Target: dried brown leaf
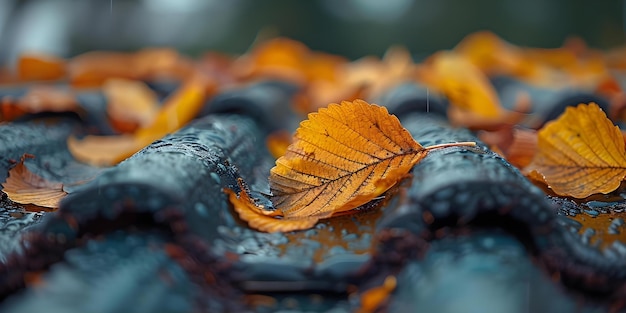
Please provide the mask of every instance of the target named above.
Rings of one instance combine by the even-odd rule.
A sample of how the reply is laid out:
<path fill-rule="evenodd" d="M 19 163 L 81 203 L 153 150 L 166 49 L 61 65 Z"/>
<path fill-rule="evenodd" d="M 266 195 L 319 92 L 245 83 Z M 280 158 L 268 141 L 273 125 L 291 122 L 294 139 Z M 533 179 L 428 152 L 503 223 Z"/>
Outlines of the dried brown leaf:
<path fill-rule="evenodd" d="M 63 189 L 63 184 L 48 181 L 40 176 L 33 173 L 25 166 L 24 161 L 28 158 L 34 158 L 34 155 L 24 154 L 19 163 L 9 171 L 9 175 L 6 181 L 2 184 L 3 190 L 7 195 L 11 201 L 22 204 L 32 204 L 43 207 L 52 208 L 57 208 L 59 203 L 67 194 Z"/>

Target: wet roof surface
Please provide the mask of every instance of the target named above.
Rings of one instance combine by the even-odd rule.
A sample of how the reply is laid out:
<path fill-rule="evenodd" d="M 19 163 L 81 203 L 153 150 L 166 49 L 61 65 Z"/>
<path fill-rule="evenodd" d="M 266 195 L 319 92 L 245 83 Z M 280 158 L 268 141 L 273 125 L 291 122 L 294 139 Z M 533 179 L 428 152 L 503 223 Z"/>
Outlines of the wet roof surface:
<path fill-rule="evenodd" d="M 293 131 L 303 117 L 294 112 L 294 95 L 303 87 L 294 81 L 264 77 L 253 82 L 221 89 L 206 98 L 190 123 L 158 139 L 115 166 L 96 166 L 77 160 L 68 148 L 67 137 L 118 133 L 106 117 L 107 99 L 96 89 L 79 92 L 80 113 L 27 113 L 12 121 L 0 123 L 0 181 L 4 181 L 25 153 L 35 156 L 24 161 L 27 169 L 47 180 L 63 183 L 63 190 L 68 193 L 57 210 L 15 203 L 3 193 L 0 202 L 0 296 L 4 299 L 0 307 L 9 312 L 161 312 L 220 311 L 349 312 L 363 309 L 363 294 L 380 287 L 389 276 L 398 282 L 378 310 L 392 312 L 422 311 L 453 312 L 601 312 L 626 309 L 626 245 L 622 236 L 624 220 L 616 215 L 624 211 L 624 202 L 577 201 L 547 195 L 467 129 L 452 126 L 447 115 L 449 102 L 416 81 L 390 85 L 373 100 L 397 115 L 416 140 L 424 145 L 462 141 L 478 141 L 477 148 L 450 147 L 431 153 L 416 166 L 407 180 L 355 214 L 321 221 L 312 229 L 287 233 L 263 233 L 248 227 L 231 208 L 223 188 L 238 190 L 237 179 L 242 177 L 255 192 L 268 193 L 267 177 L 275 159 L 267 148 L 266 136 L 279 129 Z M 565 108 L 592 99 L 607 107 L 609 101 L 592 92 L 532 88 L 513 79 L 492 79 L 504 107 L 513 107 L 512 91 L 527 90 L 537 97 L 529 125 L 557 117 Z M 0 98 L 20 98 L 30 84 L 11 84 L 0 88 Z M 163 100 L 180 86 L 146 79 Z M 604 233 L 614 236 L 611 244 L 600 244 L 597 237 Z M 61 80 L 55 88 L 70 86 Z"/>

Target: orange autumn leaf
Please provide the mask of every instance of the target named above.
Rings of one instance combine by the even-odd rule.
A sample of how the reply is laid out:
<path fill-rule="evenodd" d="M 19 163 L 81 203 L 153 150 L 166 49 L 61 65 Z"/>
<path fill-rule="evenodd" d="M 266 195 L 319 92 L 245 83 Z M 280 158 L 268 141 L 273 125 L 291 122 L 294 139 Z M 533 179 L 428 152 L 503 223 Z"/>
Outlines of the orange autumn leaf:
<path fill-rule="evenodd" d="M 524 129 L 514 129 L 512 141 L 507 150 L 506 159 L 512 164 L 520 168 L 527 166 L 532 160 L 537 151 L 538 147 L 537 148 L 538 142 L 536 130 Z"/>
<path fill-rule="evenodd" d="M 34 86 L 29 89 L 25 95 L 20 98 L 15 99 L 5 96 L 0 104 L 0 121 L 11 121 L 21 117 L 27 114 L 33 114 L 45 112 L 81 112 L 78 102 L 74 94 L 70 91 L 60 89 L 49 86 L 41 85 L 43 86 Z"/>
<path fill-rule="evenodd" d="M 32 204 L 43 207 L 52 208 L 57 208 L 59 203 L 67 194 L 63 189 L 63 184 L 60 183 L 50 182 L 28 170 L 24 163 L 25 159 L 35 157 L 25 153 L 18 164 L 9 171 L 9 175 L 6 181 L 2 184 L 3 190 L 11 201 L 22 204 Z"/>
<path fill-rule="evenodd" d="M 356 311 L 358 313 L 370 313 L 374 312 L 382 306 L 388 300 L 391 293 L 396 289 L 397 281 L 395 277 L 390 275 L 386 277 L 382 285 L 374 287 L 363 292 L 360 297 L 361 301 L 360 306 Z"/>
<path fill-rule="evenodd" d="M 286 153 L 288 147 L 291 143 L 291 136 L 288 131 L 283 130 L 279 130 L 269 134 L 266 139 L 266 145 L 271 155 L 278 158 Z"/>
<path fill-rule="evenodd" d="M 305 67 L 305 62 L 311 52 L 303 43 L 286 38 L 275 38 L 256 45 L 248 54 L 242 56 L 236 60 L 233 66 L 233 71 L 238 78 L 247 79 L 261 76 L 261 77 L 281 79 L 303 84 L 306 79 L 304 71 Z"/>
<path fill-rule="evenodd" d="M 415 64 L 408 50 L 402 47 L 397 46 L 388 48 L 382 60 L 376 57 L 365 57 L 359 60 L 349 63 L 339 59 L 333 60 L 318 53 L 309 59 L 307 68 L 312 69 L 318 73 L 324 71 L 327 75 L 318 75 L 310 80 L 301 93 L 295 97 L 296 109 L 300 112 L 307 113 L 315 111 L 329 103 L 366 98 L 378 98 L 393 87 L 405 82 L 414 80 Z M 321 65 L 319 59 L 326 62 Z"/>
<path fill-rule="evenodd" d="M 186 81 L 171 97 L 166 100 L 161 109 L 149 125 L 141 128 L 136 133 L 136 137 L 145 141 L 147 137 L 150 142 L 176 130 L 183 126 L 197 116 L 204 104 L 205 99 L 215 92 L 217 87 L 214 82 L 210 79 L 201 75 L 195 75 Z"/>
<path fill-rule="evenodd" d="M 293 143 L 288 147 L 286 153 L 276 161 L 276 165 L 270 172 L 271 201 L 275 208 L 269 216 L 266 211 L 254 204 L 243 206 L 241 202 L 248 203 L 241 194 L 238 199 L 230 192 L 230 197 L 240 217 L 258 230 L 270 232 L 304 229 L 313 226 L 318 220 L 352 210 L 382 194 L 403 178 L 419 160 L 426 156 L 429 150 L 442 147 L 464 145 L 474 145 L 474 143 L 455 143 L 438 145 L 425 148 L 415 141 L 395 116 L 389 114 L 386 108 L 360 100 L 356 100 L 352 102 L 344 101 L 340 104 L 331 104 L 315 113 L 309 114 L 308 119 L 302 122 L 296 132 Z M 305 221 L 310 222 L 302 226 Z"/>
<path fill-rule="evenodd" d="M 547 123 L 538 133 L 538 151 L 531 163 L 523 170 L 534 180 L 544 181 L 556 194 L 578 198 L 584 198 L 593 194 L 609 193 L 617 189 L 626 175 L 626 154 L 624 140 L 618 127 L 613 125 L 599 106 L 593 103 L 568 108 L 557 120 Z"/>
<path fill-rule="evenodd" d="M 119 136 L 87 136 L 80 140 L 74 137 L 69 137 L 67 143 L 69 150 L 77 160 L 96 166 L 108 166 L 116 164 L 120 162 L 138 151 L 149 143 L 145 143 L 138 140 L 132 135 L 121 135 Z"/>
<path fill-rule="evenodd" d="M 17 63 L 17 71 L 19 80 L 23 81 L 46 80 L 52 80 L 64 78 L 66 71 L 66 61 L 57 57 L 49 55 L 37 53 L 26 53 L 19 56 Z"/>
<path fill-rule="evenodd" d="M 292 217 L 314 216 L 325 218 L 335 213 L 350 210 L 367 202 L 390 188 L 420 160 L 426 155 L 426 150 L 413 139 L 408 131 L 402 127 L 398 119 L 387 112 L 386 108 L 369 104 L 361 100 L 350 102 L 344 102 L 340 105 L 333 104 L 310 115 L 308 120 L 302 122 L 294 137 L 294 142 L 289 146 L 285 155 L 276 161 L 276 166 L 270 171 L 270 189 L 273 195 L 272 201 L 276 207 L 281 207 L 285 215 Z"/>
<path fill-rule="evenodd" d="M 238 183 L 241 190 L 239 196 L 233 191 L 229 189 L 225 190 L 235 210 L 241 219 L 247 222 L 252 228 L 274 232 L 286 232 L 296 230 L 312 228 L 320 218 L 300 218 L 278 219 L 274 217 L 282 217 L 282 211 L 278 210 L 271 211 L 267 211 L 266 208 L 258 203 L 258 199 L 255 199 L 250 196 L 250 192 L 242 179 L 238 179 Z"/>
<path fill-rule="evenodd" d="M 393 87 L 405 82 L 414 80 L 416 66 L 410 53 L 406 48 L 399 46 L 391 46 L 385 53 L 382 59 L 367 57 L 353 63 L 348 66 L 343 79 L 353 86 L 366 86 L 367 98 L 378 98 Z"/>
<path fill-rule="evenodd" d="M 481 141 L 482 141 L 488 145 L 496 152 L 505 158 L 510 163 L 518 168 L 522 168 L 530 164 L 537 150 L 537 134 L 535 130 L 522 128 L 518 128 L 512 126 L 489 132 L 483 131 L 478 134 Z"/>
<path fill-rule="evenodd" d="M 519 49 L 506 42 L 493 33 L 488 31 L 476 32 L 466 36 L 454 49 L 454 51 L 464 56 L 475 65 L 488 75 L 495 75 L 512 74 L 514 68 L 518 66 L 521 55 Z"/>
<path fill-rule="evenodd" d="M 417 71 L 417 76 L 420 81 L 444 94 L 450 101 L 452 105 L 464 110 L 485 118 L 497 118 L 502 115 L 502 110 L 495 90 L 481 70 L 466 58 L 459 54 L 452 52 L 439 52 L 433 56 L 425 66 Z"/>
<path fill-rule="evenodd" d="M 349 61 L 341 56 L 320 52 L 312 52 L 306 60 L 304 71 L 308 82 L 317 81 L 326 81 L 333 82 L 338 81 L 341 77 L 341 68 Z"/>
<path fill-rule="evenodd" d="M 154 141 L 180 128 L 193 119 L 200 111 L 209 92 L 211 83 L 199 75 L 191 78 L 169 97 L 149 125 L 138 129 L 134 134 L 117 136 L 87 136 L 80 140 L 70 136 L 67 143 L 69 150 L 76 159 L 96 166 L 109 166 L 120 162 Z"/>
<path fill-rule="evenodd" d="M 121 79 L 109 79 L 103 84 L 102 88 L 103 92 L 108 99 L 107 110 L 109 117 L 118 130 L 126 132 L 134 131 L 138 127 L 145 127 L 151 123 L 158 112 L 159 108 L 157 94 L 144 83 L 140 81 Z"/>

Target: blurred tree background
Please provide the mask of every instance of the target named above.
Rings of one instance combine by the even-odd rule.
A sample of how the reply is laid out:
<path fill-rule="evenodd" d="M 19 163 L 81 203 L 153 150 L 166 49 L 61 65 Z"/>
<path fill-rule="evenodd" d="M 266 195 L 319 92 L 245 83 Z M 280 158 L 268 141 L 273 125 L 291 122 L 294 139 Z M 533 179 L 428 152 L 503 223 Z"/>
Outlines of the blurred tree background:
<path fill-rule="evenodd" d="M 134 50 L 148 46 L 171 46 L 193 56 L 210 49 L 231 53 L 244 53 L 255 39 L 280 35 L 300 40 L 313 49 L 344 55 L 353 59 L 368 55 L 381 55 L 390 45 L 404 45 L 417 55 L 426 55 L 438 50 L 452 48 L 466 35 L 479 30 L 490 30 L 508 41 L 518 45 L 540 47 L 557 47 L 569 36 L 580 36 L 592 47 L 605 49 L 625 44 L 624 18 L 626 0 L 554 0 L 550 1 L 534 0 L 326 0 L 304 1 L 282 0 L 261 1 L 255 0 L 1 0 L 0 6 L 0 63 L 10 63 L 21 51 L 41 51 L 68 57 L 90 50 Z"/>

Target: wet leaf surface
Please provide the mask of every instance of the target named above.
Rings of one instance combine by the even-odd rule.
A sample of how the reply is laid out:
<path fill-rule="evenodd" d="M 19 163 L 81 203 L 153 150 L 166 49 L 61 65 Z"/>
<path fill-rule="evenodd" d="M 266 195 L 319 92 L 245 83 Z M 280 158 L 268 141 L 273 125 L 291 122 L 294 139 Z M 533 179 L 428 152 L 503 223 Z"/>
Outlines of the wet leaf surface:
<path fill-rule="evenodd" d="M 426 152 L 400 124 L 396 118 L 388 114 L 385 108 L 367 104 L 363 101 L 357 100 L 351 103 L 345 102 L 340 105 L 331 105 L 315 114 L 311 114 L 308 120 L 302 123 L 285 155 L 278 159 L 270 174 L 270 186 L 273 204 L 282 210 L 285 217 L 302 217 L 315 216 L 322 218 L 344 211 L 352 209 L 367 202 L 390 188 L 407 173 L 413 165 L 421 159 Z"/>
<path fill-rule="evenodd" d="M 276 165 L 270 172 L 271 208 L 267 208 L 250 197 L 242 184 L 241 188 L 244 192 L 238 196 L 233 191 L 228 191 L 229 197 L 240 217 L 256 229 L 270 232 L 299 230 L 312 227 L 318 220 L 352 210 L 378 197 L 406 176 L 409 170 L 433 148 L 441 148 L 437 146 L 424 148 L 415 141 L 395 116 L 389 114 L 386 108 L 369 104 L 361 100 L 332 104 L 316 113 L 310 114 L 308 120 L 302 122 L 294 137 L 294 141 L 287 149 L 287 153 L 276 161 Z M 466 142 L 457 145 L 474 145 Z"/>

